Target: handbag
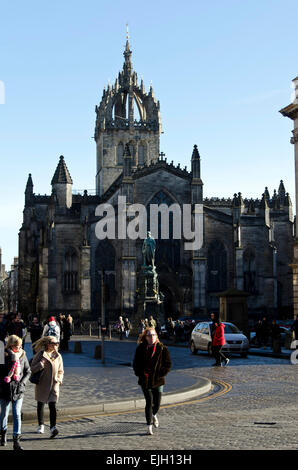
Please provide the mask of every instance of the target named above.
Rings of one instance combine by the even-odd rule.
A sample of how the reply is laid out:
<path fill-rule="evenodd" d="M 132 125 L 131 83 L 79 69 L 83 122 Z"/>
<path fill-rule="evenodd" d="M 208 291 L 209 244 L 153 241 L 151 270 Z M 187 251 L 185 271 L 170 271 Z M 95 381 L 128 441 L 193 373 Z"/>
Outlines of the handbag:
<path fill-rule="evenodd" d="M 38 383 L 39 385 L 40 378 L 44 370 L 43 369 L 33 374 L 32 372 L 31 375 L 29 379 L 30 382 L 37 385 Z"/>

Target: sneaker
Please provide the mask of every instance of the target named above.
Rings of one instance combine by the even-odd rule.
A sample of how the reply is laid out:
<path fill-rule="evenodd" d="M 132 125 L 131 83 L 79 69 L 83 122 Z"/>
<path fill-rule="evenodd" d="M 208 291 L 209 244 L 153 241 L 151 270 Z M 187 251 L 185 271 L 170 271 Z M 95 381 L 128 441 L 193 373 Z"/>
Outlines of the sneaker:
<path fill-rule="evenodd" d="M 56 435 L 57 437 L 58 431 L 56 427 L 54 427 L 50 429 L 51 434 L 50 437 L 50 438 L 54 438 Z"/>
<path fill-rule="evenodd" d="M 39 425 L 36 432 L 39 434 L 43 434 L 44 432 L 44 425 L 40 425 L 40 427 Z"/>
<path fill-rule="evenodd" d="M 148 425 L 147 428 L 148 428 L 147 431 L 147 435 L 153 435 L 152 425 Z"/>
<path fill-rule="evenodd" d="M 153 424 L 155 428 L 158 428 L 159 424 L 159 423 L 158 419 L 156 415 L 153 415 Z"/>
<path fill-rule="evenodd" d="M 224 367 L 226 367 L 230 361 L 227 357 L 225 361 Z"/>

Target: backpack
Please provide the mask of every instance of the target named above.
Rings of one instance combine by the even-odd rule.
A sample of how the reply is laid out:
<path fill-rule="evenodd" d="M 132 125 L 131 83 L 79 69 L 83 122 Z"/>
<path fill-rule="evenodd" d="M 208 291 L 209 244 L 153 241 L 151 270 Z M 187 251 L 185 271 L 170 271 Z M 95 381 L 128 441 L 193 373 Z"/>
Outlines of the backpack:
<path fill-rule="evenodd" d="M 45 336 L 51 336 L 58 337 L 57 333 L 56 328 L 55 326 L 50 326 L 49 324 L 49 328 L 48 330 L 45 334 Z"/>

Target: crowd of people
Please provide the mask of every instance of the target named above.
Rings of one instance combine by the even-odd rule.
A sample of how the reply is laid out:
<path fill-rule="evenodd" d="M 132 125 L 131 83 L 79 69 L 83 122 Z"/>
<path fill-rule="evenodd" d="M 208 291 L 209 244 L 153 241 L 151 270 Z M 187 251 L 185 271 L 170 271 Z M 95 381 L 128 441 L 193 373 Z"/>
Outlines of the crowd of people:
<path fill-rule="evenodd" d="M 21 421 L 22 405 L 27 382 L 35 374 L 39 378 L 31 381 L 35 384 L 35 398 L 37 405 L 38 434 L 44 433 L 44 405 L 48 403 L 50 414 L 50 438 L 54 438 L 58 433 L 56 425 L 56 406 L 59 396 L 59 388 L 62 383 L 64 373 L 62 357 L 58 349 L 68 351 L 68 343 L 73 332 L 73 320 L 71 316 L 60 313 L 57 317 L 51 316 L 42 324 L 39 320 L 37 315 L 32 315 L 28 324 L 22 320 L 20 313 L 6 314 L 0 313 L 0 339 L 5 345 L 4 364 L 0 364 L 0 446 L 7 446 L 7 431 L 9 410 L 12 404 L 13 422 L 13 450 L 23 450 L 21 443 Z M 24 347 L 26 335 L 30 335 L 33 356 L 29 362 Z"/>
<path fill-rule="evenodd" d="M 29 335 L 32 343 L 32 344 L 42 337 L 51 335 L 57 337 L 61 350 L 68 350 L 68 343 L 73 332 L 73 317 L 69 314 L 65 315 L 61 313 L 56 317 L 50 316 L 45 322 L 41 323 L 37 315 L 31 315 L 28 322 L 23 321 L 21 313 L 12 313 L 6 314 L 0 313 L 0 340 L 4 341 L 7 336 L 15 335 L 22 339 L 22 348 L 24 348 L 25 339 Z"/>

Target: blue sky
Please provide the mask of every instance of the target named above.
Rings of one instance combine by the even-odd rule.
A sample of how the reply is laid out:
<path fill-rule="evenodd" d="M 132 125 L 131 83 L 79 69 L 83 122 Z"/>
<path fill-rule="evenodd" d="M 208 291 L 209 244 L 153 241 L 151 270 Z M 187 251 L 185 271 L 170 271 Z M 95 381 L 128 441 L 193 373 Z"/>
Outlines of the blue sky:
<path fill-rule="evenodd" d="M 51 194 L 50 182 L 61 154 L 64 156 L 76 189 L 95 189 L 96 152 L 94 140 L 95 106 L 101 99 L 103 88 L 114 81 L 122 66 L 127 22 L 129 26 L 133 65 L 147 90 L 152 82 L 156 98 L 160 100 L 163 131 L 160 147 L 169 160 L 189 168 L 193 145 L 197 143 L 201 156 L 201 168 L 205 197 L 231 197 L 240 191 L 244 197 L 261 197 L 266 185 L 271 195 L 282 178 L 294 204 L 294 150 L 290 142 L 292 123 L 277 111 L 291 102 L 291 80 L 298 75 L 297 25 L 298 3 L 293 0 L 220 0 L 152 1 L 148 2 L 115 0 L 111 2 L 98 0 L 46 2 L 18 0 L 1 5 L 0 28 L 0 80 L 5 86 L 5 104 L 0 104 L 0 145 L 1 173 L 0 196 L 0 244 L 7 269 L 18 252 L 18 231 L 21 225 L 27 174 L 32 173 L 35 194 Z"/>

